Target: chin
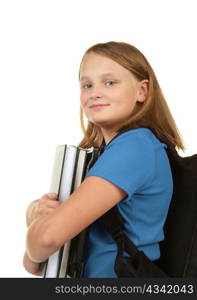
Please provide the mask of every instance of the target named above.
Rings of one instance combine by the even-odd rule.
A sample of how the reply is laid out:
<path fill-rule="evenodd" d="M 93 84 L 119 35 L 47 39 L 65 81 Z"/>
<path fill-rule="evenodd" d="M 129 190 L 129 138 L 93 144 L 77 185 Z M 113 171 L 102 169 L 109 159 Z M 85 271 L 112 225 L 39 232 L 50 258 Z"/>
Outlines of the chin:
<path fill-rule="evenodd" d="M 107 125 L 108 122 L 107 121 L 95 120 L 91 120 L 90 122 L 96 125 L 101 127 L 105 125 Z"/>
<path fill-rule="evenodd" d="M 110 119 L 105 120 L 107 119 L 98 119 L 94 120 L 96 119 L 92 120 L 93 119 L 89 120 L 89 121 L 97 126 L 103 128 L 101 127 L 108 129 L 106 128 L 110 128 L 112 125 L 112 127 L 114 126 L 114 122 L 110 121 L 108 120 Z"/>

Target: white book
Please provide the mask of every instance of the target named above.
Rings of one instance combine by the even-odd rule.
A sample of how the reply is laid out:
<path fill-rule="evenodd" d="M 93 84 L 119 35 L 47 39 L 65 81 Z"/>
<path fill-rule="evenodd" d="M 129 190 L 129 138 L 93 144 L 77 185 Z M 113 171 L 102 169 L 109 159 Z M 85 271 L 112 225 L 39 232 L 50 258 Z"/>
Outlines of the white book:
<path fill-rule="evenodd" d="M 82 149 L 78 148 L 78 154 L 77 158 L 76 171 L 74 181 L 73 191 L 78 188 L 81 183 L 83 179 L 85 174 L 86 162 L 87 157 L 88 153 L 92 152 L 92 150 L 86 149 Z M 69 250 L 71 249 L 66 249 L 68 248 L 64 246 L 62 257 L 60 264 L 60 269 L 58 277 L 62 278 L 69 277 L 69 275 L 67 275 L 67 268 L 70 251 Z"/>
<path fill-rule="evenodd" d="M 50 192 L 58 194 L 58 200 L 61 202 L 65 201 L 70 195 L 81 183 L 85 176 L 86 172 L 86 168 L 88 163 L 93 157 L 94 152 L 94 148 L 84 149 L 70 145 L 61 145 L 56 147 L 56 151 L 53 169 L 50 187 Z M 68 261 L 70 253 L 70 249 L 71 241 L 66 243 L 59 249 L 49 257 L 43 269 L 43 277 L 47 278 L 66 277 L 70 277 L 67 274 L 67 269 Z"/>
<path fill-rule="evenodd" d="M 71 240 L 71 244 L 70 248 L 69 255 L 67 262 L 67 270 L 65 268 L 65 264 L 62 264 L 63 267 L 62 272 L 59 277 L 63 277 L 82 278 L 84 273 L 86 252 L 88 244 L 87 245 L 89 228 L 87 227 Z M 100 152 L 99 148 L 93 148 L 85 149 L 86 153 L 85 154 L 84 149 L 79 148 L 79 152 L 76 170 L 74 186 L 74 189 L 78 187 L 85 177 L 89 169 L 93 166 L 95 162 L 98 158 Z M 66 274 L 65 271 L 66 270 Z"/>
<path fill-rule="evenodd" d="M 61 145 L 62 146 L 57 146 L 56 151 L 50 188 L 50 193 L 57 193 L 59 201 L 62 202 L 68 198 L 71 193 L 72 183 L 75 166 L 77 151 L 77 147 L 73 146 Z M 61 254 L 62 249 L 59 249 L 54 253 L 50 256 L 44 268 L 43 272 L 44 278 L 54 278 L 58 277 L 58 269 L 60 264 Z M 66 252 L 68 252 L 70 245 L 70 240 L 64 246 Z"/>

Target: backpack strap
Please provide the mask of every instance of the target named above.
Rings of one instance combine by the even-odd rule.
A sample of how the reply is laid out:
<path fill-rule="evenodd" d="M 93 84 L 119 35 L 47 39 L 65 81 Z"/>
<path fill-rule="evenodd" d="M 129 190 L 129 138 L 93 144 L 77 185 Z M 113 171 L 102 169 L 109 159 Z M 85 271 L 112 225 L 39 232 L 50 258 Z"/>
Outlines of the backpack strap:
<path fill-rule="evenodd" d="M 103 215 L 100 218 L 101 221 L 105 226 L 107 230 L 111 235 L 114 240 L 117 244 L 118 250 L 117 258 L 125 256 L 124 255 L 124 251 L 126 251 L 130 256 L 133 260 L 138 255 L 139 251 L 136 246 L 132 243 L 123 230 L 124 226 L 124 221 L 118 209 L 117 205 L 113 207 Z M 100 155 L 104 152 L 105 148 L 105 141 L 103 137 L 103 140 L 99 149 L 99 155 Z M 122 132 L 118 134 L 113 138 L 113 139 L 117 137 L 118 135 L 122 134 Z"/>
<path fill-rule="evenodd" d="M 138 277 L 138 275 L 136 271 L 134 265 L 138 265 L 139 257 L 138 259 L 140 252 L 137 248 L 129 239 L 123 230 L 123 226 L 124 222 L 118 210 L 118 206 L 114 206 L 102 216 L 100 218 L 101 221 L 105 226 L 107 230 L 116 243 L 117 245 L 117 253 L 114 265 L 114 270 L 116 273 L 118 277 Z M 124 255 L 125 250 L 129 255 L 128 257 L 130 261 L 128 265 L 127 259 Z"/>
<path fill-rule="evenodd" d="M 117 244 L 118 248 L 118 255 L 123 256 L 125 251 L 133 258 L 136 256 L 139 250 L 137 248 L 129 239 L 123 230 L 124 226 L 124 222 L 121 215 L 120 214 L 117 206 L 114 206 L 102 216 L 101 215 L 100 219 L 105 226 L 107 230 L 111 235 L 114 240 Z"/>
<path fill-rule="evenodd" d="M 137 249 L 137 248 L 124 232 L 123 227 L 124 222 L 119 212 L 117 205 L 116 205 L 104 214 L 100 219 L 106 227 L 107 230 L 111 235 L 117 245 L 117 253 L 114 266 L 114 270 L 118 277 L 130 277 L 128 278 L 135 277 L 168 277 L 159 266 L 157 266 L 156 262 L 152 262 L 143 252 Z M 130 255 L 126 256 L 124 252 L 126 252 Z"/>

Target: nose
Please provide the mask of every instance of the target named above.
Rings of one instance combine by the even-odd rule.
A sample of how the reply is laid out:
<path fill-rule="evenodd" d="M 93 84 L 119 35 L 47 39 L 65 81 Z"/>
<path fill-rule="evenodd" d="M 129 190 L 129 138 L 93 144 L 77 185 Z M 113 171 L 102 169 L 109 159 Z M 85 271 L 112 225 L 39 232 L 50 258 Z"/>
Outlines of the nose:
<path fill-rule="evenodd" d="M 94 85 L 94 87 L 93 85 L 89 92 L 89 99 L 93 99 L 92 100 L 101 98 L 102 97 L 102 93 L 100 88 L 99 87 Z"/>

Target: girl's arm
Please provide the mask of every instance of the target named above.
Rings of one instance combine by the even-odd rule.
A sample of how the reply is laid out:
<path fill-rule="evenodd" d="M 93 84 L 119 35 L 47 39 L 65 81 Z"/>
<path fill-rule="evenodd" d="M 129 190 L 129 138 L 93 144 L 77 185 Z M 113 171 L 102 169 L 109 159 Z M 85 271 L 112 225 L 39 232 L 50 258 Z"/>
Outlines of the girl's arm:
<path fill-rule="evenodd" d="M 27 272 L 31 273 L 32 274 L 37 276 L 41 276 L 42 274 L 42 272 L 40 268 L 40 264 L 38 263 L 34 263 L 36 262 L 31 261 L 26 252 L 25 253 L 23 259 L 23 265 Z"/>
<path fill-rule="evenodd" d="M 95 176 L 91 176 L 86 178 L 75 192 L 65 201 L 51 213 L 37 219 L 31 224 L 27 233 L 27 254 L 31 261 L 38 263 L 45 261 L 47 258 L 64 244 L 70 240 L 83 230 L 120 201 L 127 195 L 123 190 L 104 179 Z"/>
<path fill-rule="evenodd" d="M 58 202 L 57 194 L 53 193 L 50 193 L 43 195 L 40 199 L 32 201 L 29 205 L 26 212 L 26 223 L 29 228 L 30 224 L 38 218 L 46 215 L 56 209 L 60 204 L 59 200 Z M 32 261 L 27 254 L 27 252 L 25 252 L 23 259 L 23 265 L 27 272 L 37 276 L 41 276 L 42 275 L 41 268 L 41 264 Z"/>

